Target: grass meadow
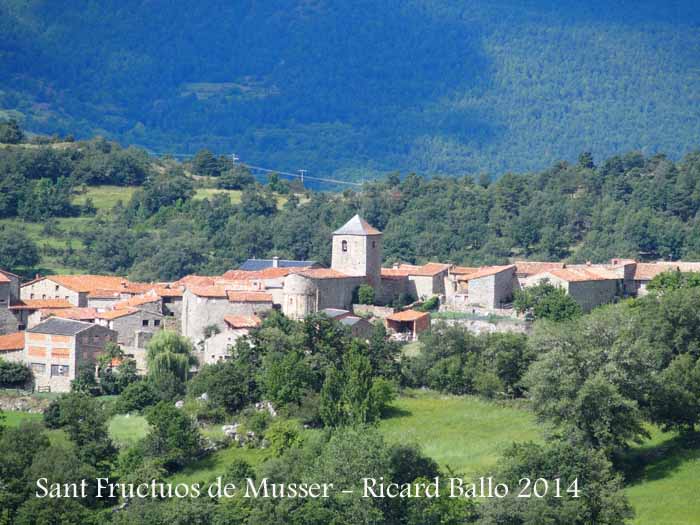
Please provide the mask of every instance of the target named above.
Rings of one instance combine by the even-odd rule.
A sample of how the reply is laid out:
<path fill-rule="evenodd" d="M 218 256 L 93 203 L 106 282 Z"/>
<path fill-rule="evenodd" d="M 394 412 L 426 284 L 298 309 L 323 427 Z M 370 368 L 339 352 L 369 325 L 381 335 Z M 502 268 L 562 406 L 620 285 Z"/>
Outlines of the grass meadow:
<path fill-rule="evenodd" d="M 514 441 L 541 441 L 542 434 L 532 414 L 524 408 L 485 401 L 476 397 L 443 395 L 429 391 L 406 391 L 395 403 L 378 426 L 388 443 L 417 443 L 426 454 L 436 460 L 443 470 L 472 479 L 487 472 L 495 465 L 504 449 Z M 634 525 L 697 525 L 700 521 L 700 433 L 683 436 L 650 428 L 651 438 L 640 445 L 635 445 L 626 456 L 623 467 L 627 494 L 636 512 Z M 255 467 L 269 458 L 269 450 L 228 447 L 195 462 L 171 477 L 172 482 L 209 482 L 225 472 L 229 464 L 236 458 L 244 459 Z M 109 420 L 109 434 L 119 447 L 129 446 L 147 434 L 149 425 L 141 415 L 116 415 Z M 24 421 L 41 421 L 42 415 L 5 411 L 4 425 L 13 427 Z M 51 430 L 48 435 L 53 444 L 71 444 L 63 430 Z M 202 430 L 205 435 L 220 437 L 220 428 L 213 426 Z"/>

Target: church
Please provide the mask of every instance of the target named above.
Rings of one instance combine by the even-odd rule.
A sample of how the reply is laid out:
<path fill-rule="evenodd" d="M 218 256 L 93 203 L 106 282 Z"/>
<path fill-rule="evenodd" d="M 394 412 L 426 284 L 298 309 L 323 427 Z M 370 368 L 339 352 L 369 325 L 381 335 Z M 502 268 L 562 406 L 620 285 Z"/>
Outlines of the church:
<path fill-rule="evenodd" d="M 382 233 L 356 214 L 344 225 L 333 233 L 332 242 L 332 258 L 331 268 L 312 268 L 288 274 L 284 279 L 281 309 L 289 318 L 300 319 L 309 314 L 328 308 L 351 309 L 354 291 L 363 284 L 369 284 L 374 288 L 378 298 L 383 299 L 381 270 L 382 252 Z"/>

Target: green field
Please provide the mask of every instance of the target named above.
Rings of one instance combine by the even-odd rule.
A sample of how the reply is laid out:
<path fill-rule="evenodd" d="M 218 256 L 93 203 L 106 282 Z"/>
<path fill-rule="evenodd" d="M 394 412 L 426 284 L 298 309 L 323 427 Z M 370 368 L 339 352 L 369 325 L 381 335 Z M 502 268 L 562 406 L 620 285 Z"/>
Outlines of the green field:
<path fill-rule="evenodd" d="M 107 210 L 113 208 L 120 200 L 124 205 L 128 202 L 137 188 L 132 186 L 117 186 L 105 185 L 103 186 L 88 186 L 86 191 L 77 195 L 73 200 L 73 204 L 80 205 L 85 204 L 86 200 L 90 198 L 97 210 Z"/>
<path fill-rule="evenodd" d="M 651 439 L 634 449 L 631 458 L 639 467 L 627 474 L 626 492 L 636 512 L 636 517 L 633 523 L 637 525 L 697 525 L 700 521 L 700 434 L 696 433 L 689 436 L 679 436 L 675 433 L 663 433 L 653 428 Z"/>
<path fill-rule="evenodd" d="M 450 396 L 428 391 L 409 391 L 395 401 L 387 417 L 380 422 L 379 429 L 390 443 L 416 443 L 444 469 L 448 468 L 456 474 L 472 477 L 485 473 L 494 466 L 505 448 L 514 441 L 541 441 L 541 431 L 530 412 L 516 406 L 503 406 L 471 396 Z M 652 437 L 646 443 L 634 446 L 625 463 L 637 465 L 626 469 L 626 492 L 636 512 L 635 525 L 690 525 L 700 523 L 700 500 L 697 496 L 700 488 L 700 434 L 682 437 L 674 433 L 663 433 L 652 427 Z M 224 472 L 234 458 L 243 458 L 255 467 L 269 457 L 268 450 L 229 447 L 195 462 L 172 477 L 172 481 L 188 483 L 210 481 Z M 110 435 L 118 446 L 129 446 L 147 434 L 148 426 L 143 416 L 116 415 L 109 422 Z M 5 426 L 18 426 L 21 421 L 41 420 L 42 415 L 5 411 Z M 48 432 L 52 443 L 67 443 L 67 437 L 62 430 L 53 430 Z M 210 437 L 220 437 L 219 426 L 203 428 L 203 433 Z"/>
<path fill-rule="evenodd" d="M 196 200 L 202 200 L 206 198 L 212 199 L 215 195 L 220 194 L 228 195 L 231 202 L 234 204 L 240 203 L 242 191 L 238 190 L 228 190 L 212 188 L 199 188 L 195 190 L 195 194 L 193 198 Z"/>
<path fill-rule="evenodd" d="M 541 433 L 535 423 L 534 416 L 526 410 L 512 407 L 504 407 L 470 396 L 449 396 L 431 392 L 413 391 L 395 401 L 390 416 L 380 422 L 380 429 L 390 443 L 417 443 L 426 454 L 434 459 L 443 467 L 450 467 L 455 473 L 472 476 L 484 473 L 495 464 L 503 450 L 514 441 L 539 441 Z"/>
<path fill-rule="evenodd" d="M 126 414 L 128 415 L 117 415 L 112 417 L 109 422 L 109 432 L 112 439 L 118 447 L 122 447 L 132 445 L 147 434 L 148 430 L 148 424 L 143 416 Z"/>

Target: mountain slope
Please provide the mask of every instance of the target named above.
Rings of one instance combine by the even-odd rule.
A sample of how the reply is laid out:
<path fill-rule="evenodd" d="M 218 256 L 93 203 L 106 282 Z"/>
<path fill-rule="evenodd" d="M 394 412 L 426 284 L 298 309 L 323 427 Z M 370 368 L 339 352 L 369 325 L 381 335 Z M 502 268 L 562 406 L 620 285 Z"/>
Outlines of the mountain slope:
<path fill-rule="evenodd" d="M 590 150 L 599 158 L 631 149 L 666 152 L 675 157 L 697 147 L 700 134 L 700 16 L 691 1 L 593 2 L 582 8 L 575 2 L 549 2 L 413 0 L 359 1 L 306 0 L 169 2 L 166 10 L 160 2 L 138 0 L 69 2 L 0 0 L 0 112 L 25 118 L 27 128 L 42 132 L 100 133 L 162 152 L 193 152 L 202 147 L 239 154 L 245 161 L 287 169 L 306 168 L 314 172 L 352 178 L 390 169 L 451 173 L 537 170 L 560 158 L 573 159 L 582 150 Z"/>

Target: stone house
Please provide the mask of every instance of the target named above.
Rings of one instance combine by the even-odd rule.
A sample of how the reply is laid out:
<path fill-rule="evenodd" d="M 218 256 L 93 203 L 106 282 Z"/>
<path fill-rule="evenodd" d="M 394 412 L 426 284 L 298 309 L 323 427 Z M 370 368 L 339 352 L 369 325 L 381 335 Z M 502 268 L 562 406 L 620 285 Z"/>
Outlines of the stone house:
<path fill-rule="evenodd" d="M 452 308 L 458 310 L 465 310 L 474 307 L 490 309 L 500 309 L 512 301 L 514 289 L 516 285 L 515 272 L 515 265 L 507 265 L 505 266 L 488 266 L 472 270 L 458 267 L 457 271 L 450 274 L 447 297 L 447 304 Z"/>
<path fill-rule="evenodd" d="M 350 311 L 342 309 L 330 308 L 326 308 L 321 311 L 326 316 L 339 322 L 350 330 L 352 337 L 368 340 L 371 335 L 373 328 L 372 324 L 366 319 L 355 315 Z"/>
<path fill-rule="evenodd" d="M 19 277 L 7 271 L 0 270 L 0 334 L 6 334 L 15 332 L 23 329 L 22 323 L 16 316 L 11 309 L 12 305 L 19 301 L 19 286 L 20 284 Z"/>
<path fill-rule="evenodd" d="M 150 285 L 143 283 L 132 283 L 123 277 L 115 276 L 91 275 L 51 275 L 53 276 L 40 277 L 22 285 L 20 289 L 20 296 L 21 300 L 46 299 L 64 299 L 68 301 L 74 306 L 83 307 L 90 306 L 98 308 L 108 308 L 119 301 L 147 291 Z"/>
<path fill-rule="evenodd" d="M 99 313 L 96 321 L 99 325 L 104 326 L 118 333 L 117 341 L 120 345 L 126 348 L 136 347 L 137 338 L 139 333 L 154 333 L 162 328 L 163 320 L 163 314 L 153 311 L 144 309 L 128 307 L 110 310 Z"/>
<path fill-rule="evenodd" d="M 42 318 L 41 310 L 57 311 L 72 308 L 73 306 L 70 302 L 64 299 L 28 299 L 21 300 L 11 306 L 10 309 L 17 321 L 21 330 L 32 327 L 41 322 Z"/>
<path fill-rule="evenodd" d="M 445 295 L 445 282 L 452 265 L 432 262 L 422 265 L 396 264 L 391 268 L 381 268 L 382 286 L 391 289 L 391 291 L 382 295 L 387 296 L 398 295 L 397 292 L 402 293 L 407 293 L 416 299 L 424 300 L 434 296 L 441 296 Z M 392 282 L 403 277 L 405 279 L 401 290 Z"/>
<path fill-rule="evenodd" d="M 70 392 L 70 383 L 76 376 L 77 371 L 84 365 L 93 366 L 108 342 L 117 342 L 117 333 L 109 328 L 90 323 L 53 317 L 25 332 L 25 344 L 23 354 L 23 360 L 33 371 L 36 389 L 41 391 L 62 392 Z"/>
<path fill-rule="evenodd" d="M 25 344 L 25 333 L 22 331 L 1 335 L 0 336 L 0 360 L 12 362 L 23 362 L 23 352 Z"/>
<path fill-rule="evenodd" d="M 211 286 L 190 286 L 186 288 L 183 298 L 181 334 L 193 340 L 197 344 L 205 339 L 205 330 L 209 327 L 217 327 L 220 333 L 224 330 L 224 316 L 229 315 L 252 315 L 264 313 L 273 308 L 273 302 L 271 293 L 256 291 L 242 291 L 228 290 L 225 285 L 215 285 Z"/>
<path fill-rule="evenodd" d="M 203 350 L 198 357 L 200 364 L 211 364 L 231 357 L 229 348 L 234 345 L 236 340 L 244 336 L 249 334 L 251 329 L 257 328 L 262 324 L 262 320 L 256 315 L 224 315 L 224 327 L 222 331 L 204 340 L 203 345 Z"/>
<path fill-rule="evenodd" d="M 546 271 L 534 276 L 528 285 L 532 285 L 545 280 L 556 286 L 563 288 L 581 307 L 583 311 L 587 312 L 600 305 L 613 302 L 618 297 L 622 295 L 624 286 L 623 278 L 614 272 L 603 268 L 577 266 Z"/>

